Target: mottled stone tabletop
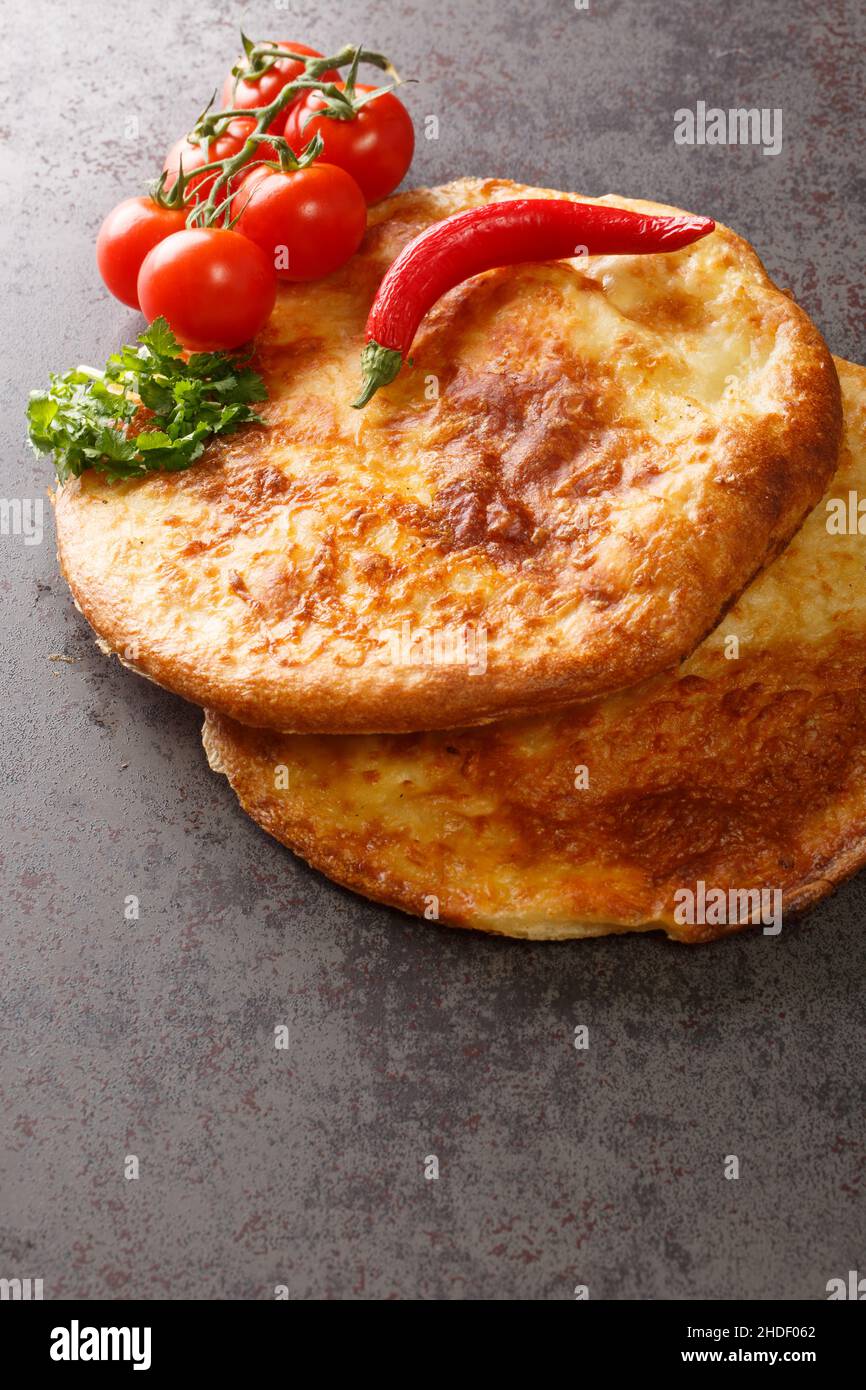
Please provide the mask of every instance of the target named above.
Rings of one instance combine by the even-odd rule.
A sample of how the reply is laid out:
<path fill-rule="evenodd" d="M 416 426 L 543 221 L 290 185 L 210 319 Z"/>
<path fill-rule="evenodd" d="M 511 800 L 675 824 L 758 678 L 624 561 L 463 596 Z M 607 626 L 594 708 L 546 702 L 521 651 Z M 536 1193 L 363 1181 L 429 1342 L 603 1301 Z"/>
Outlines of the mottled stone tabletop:
<path fill-rule="evenodd" d="M 864 1267 L 863 923 L 866 881 L 862 876 L 778 938 L 755 933 L 694 950 L 642 936 L 560 945 L 515 944 L 417 923 L 331 886 L 247 821 L 200 751 L 200 712 L 103 658 L 58 575 L 48 510 L 42 538 L 0 535 L 3 662 L 0 1277 L 42 1277 L 45 1297 L 272 1298 L 279 1284 L 294 1298 L 572 1299 L 578 1283 L 599 1299 L 824 1297 L 827 1279 Z M 577 190 L 654 198 L 716 215 L 753 240 L 774 278 L 794 291 L 839 354 L 863 361 L 865 11 L 858 0 L 792 5 L 785 0 L 588 0 L 471 0 L 237 4 L 220 0 L 37 0 L 3 9 L 3 497 L 42 498 L 50 473 L 23 445 L 23 401 L 50 369 L 103 358 L 141 324 L 102 289 L 93 264 L 93 237 L 106 210 L 153 174 L 168 143 L 188 127 L 235 53 L 238 24 L 254 35 L 306 39 L 325 51 L 358 39 L 387 52 L 415 82 L 405 93 L 421 134 L 411 180 L 431 184 L 470 172 Z M 783 149 L 675 144 L 674 111 L 699 103 L 783 111 Z M 725 1155 L 739 1156 L 740 1179 L 725 1180 Z M 439 116 L 438 140 L 423 138 L 425 116 Z M 589 1027 L 589 1049 L 574 1049 L 575 1026 Z M 289 1025 L 289 1049 L 274 1048 L 277 1024 Z M 438 1157 L 439 1180 L 425 1180 L 426 1156 Z"/>

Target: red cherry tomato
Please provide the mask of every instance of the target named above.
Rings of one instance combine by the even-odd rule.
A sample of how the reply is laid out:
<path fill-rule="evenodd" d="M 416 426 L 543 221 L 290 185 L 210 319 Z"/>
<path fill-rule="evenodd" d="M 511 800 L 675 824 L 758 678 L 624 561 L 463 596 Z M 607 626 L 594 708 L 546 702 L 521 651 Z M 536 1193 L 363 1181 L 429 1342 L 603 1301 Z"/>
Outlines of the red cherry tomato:
<path fill-rule="evenodd" d="M 235 231 L 217 228 L 180 230 L 154 247 L 143 261 L 138 279 L 138 294 L 143 313 L 150 323 L 162 314 L 185 347 L 199 351 L 230 350 L 252 339 L 263 327 L 273 307 L 276 295 L 276 278 L 273 266 L 257 245 Z"/>
<path fill-rule="evenodd" d="M 339 268 L 354 254 L 361 242 L 366 226 L 366 205 L 362 192 L 351 176 L 337 166 L 316 162 L 308 167 L 287 173 L 258 168 L 247 175 L 234 197 L 230 211 L 237 230 L 257 244 L 275 267 L 278 277 L 290 281 L 304 281 L 317 279 Z"/>
<path fill-rule="evenodd" d="M 203 166 L 215 160 L 229 158 L 239 152 L 251 131 L 255 130 L 255 119 L 243 117 L 232 120 L 224 132 L 212 140 L 196 144 L 186 136 L 176 142 L 166 156 L 164 167 L 169 174 L 165 187 L 170 188 L 175 181 L 181 157 L 185 174 Z M 194 195 L 190 201 L 197 203 L 206 201 L 219 172 L 214 170 L 191 179 L 187 185 L 187 192 Z M 277 160 L 278 156 L 273 146 L 267 142 L 259 142 L 255 158 L 269 160 Z"/>
<path fill-rule="evenodd" d="M 252 82 L 241 80 L 235 85 L 235 79 L 231 73 L 226 77 L 222 91 L 222 107 L 227 110 L 244 109 L 256 109 L 270 104 L 284 87 L 303 72 L 303 65 L 296 61 L 279 59 L 267 72 Z M 319 58 L 324 55 L 304 44 L 287 41 L 278 41 L 274 46 L 303 55 Z M 286 114 L 285 108 L 275 118 L 268 128 L 271 133 L 282 134 L 285 126 Z M 320 80 L 327 82 L 339 80 L 339 74 L 331 69 Z M 244 63 L 244 59 L 239 56 L 238 63 Z"/>
<path fill-rule="evenodd" d="M 393 93 L 386 93 L 363 106 L 352 120 L 345 121 L 318 114 L 326 104 L 319 93 L 312 91 L 290 107 L 284 135 L 294 152 L 299 154 L 315 133 L 319 133 L 325 143 L 321 159 L 343 168 L 356 180 L 369 203 L 377 202 L 395 189 L 409 168 L 414 150 L 414 131 L 408 111 Z M 358 84 L 355 91 L 362 93 L 372 91 L 372 87 Z"/>
<path fill-rule="evenodd" d="M 112 294 L 122 302 L 137 310 L 140 306 L 137 291 L 138 274 L 142 263 L 149 251 L 161 241 L 184 228 L 185 212 L 161 207 L 148 196 L 128 198 L 116 206 L 105 218 L 97 236 L 96 247 L 97 266 L 104 282 Z"/>

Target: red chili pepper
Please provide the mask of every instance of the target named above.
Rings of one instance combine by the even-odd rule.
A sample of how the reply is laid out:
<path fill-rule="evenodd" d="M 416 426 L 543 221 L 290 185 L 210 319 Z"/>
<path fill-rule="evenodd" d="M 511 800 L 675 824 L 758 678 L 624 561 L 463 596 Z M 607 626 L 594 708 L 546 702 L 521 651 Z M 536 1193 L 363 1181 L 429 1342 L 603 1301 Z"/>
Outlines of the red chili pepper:
<path fill-rule="evenodd" d="M 619 208 L 560 199 L 518 199 L 484 205 L 455 215 L 428 228 L 403 248 L 383 278 L 367 320 L 362 361 L 364 385 L 355 407 L 362 408 L 379 388 L 394 380 L 409 350 L 420 321 L 443 294 L 461 282 L 490 269 L 523 262 L 561 259 L 588 254 L 643 254 L 678 250 L 713 231 L 716 223 L 704 217 L 646 215 Z"/>

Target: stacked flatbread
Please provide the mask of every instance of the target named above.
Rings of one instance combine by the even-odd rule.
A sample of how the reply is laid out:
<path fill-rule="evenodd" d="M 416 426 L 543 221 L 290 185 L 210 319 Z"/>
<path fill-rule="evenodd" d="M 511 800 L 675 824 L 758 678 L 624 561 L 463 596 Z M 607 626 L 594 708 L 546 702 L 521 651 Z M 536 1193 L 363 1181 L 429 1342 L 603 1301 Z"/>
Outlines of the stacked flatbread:
<path fill-rule="evenodd" d="M 410 366 L 360 414 L 352 410 L 365 317 L 381 276 L 403 244 L 426 226 L 465 207 L 516 196 L 565 196 L 497 181 L 469 181 L 398 195 L 374 209 L 362 251 L 341 271 L 316 284 L 286 286 L 256 350 L 269 390 L 265 424 L 215 444 L 190 471 L 112 485 L 92 473 L 65 484 L 56 501 L 60 561 L 78 603 L 104 643 L 132 668 L 206 707 L 205 749 L 254 820 L 339 883 L 427 919 L 530 938 L 557 938 L 659 928 L 684 941 L 706 940 L 755 924 L 776 933 L 783 913 L 809 905 L 866 858 L 866 695 L 866 582 L 857 498 L 866 488 L 866 372 L 832 359 L 814 324 L 769 278 L 749 245 L 725 227 L 678 253 L 523 265 L 482 274 L 448 294 L 422 324 Z M 656 213 L 675 210 L 611 197 L 600 201 Z"/>

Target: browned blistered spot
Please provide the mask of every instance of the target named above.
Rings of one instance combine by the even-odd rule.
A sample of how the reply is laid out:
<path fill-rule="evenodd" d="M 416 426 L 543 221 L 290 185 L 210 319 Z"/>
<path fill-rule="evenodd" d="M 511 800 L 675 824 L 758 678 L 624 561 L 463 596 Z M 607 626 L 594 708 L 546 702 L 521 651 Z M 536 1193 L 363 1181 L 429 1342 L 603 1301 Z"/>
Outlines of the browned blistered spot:
<path fill-rule="evenodd" d="M 708 321 L 707 306 L 697 297 L 672 288 L 662 297 L 649 295 L 638 303 L 629 307 L 624 316 L 639 324 L 651 327 L 658 332 L 664 330 L 698 332 L 705 328 Z"/>
<path fill-rule="evenodd" d="M 228 582 L 230 590 L 238 596 L 246 601 L 250 598 L 249 591 L 243 576 L 236 570 L 230 569 L 228 573 Z"/>
<path fill-rule="evenodd" d="M 180 475 L 180 481 L 176 486 L 182 491 L 195 493 L 204 501 L 231 515 L 240 523 L 254 513 L 270 509 L 275 501 L 284 497 L 292 490 L 293 481 L 277 468 L 268 464 L 259 454 L 257 460 L 249 464 L 240 455 L 236 461 L 229 457 L 212 456 L 199 468 Z"/>
<path fill-rule="evenodd" d="M 209 548 L 208 542 L 200 539 L 196 539 L 187 543 L 180 551 L 180 555 L 185 558 L 192 558 L 201 554 Z"/>
<path fill-rule="evenodd" d="M 507 817 L 530 857 L 555 848 L 573 859 L 640 869 L 650 884 L 671 898 L 676 888 L 700 878 L 737 885 L 770 881 L 783 886 L 811 873 L 809 828 L 824 809 L 853 790 L 866 772 L 866 651 L 861 641 L 829 648 L 825 660 L 804 659 L 799 649 L 726 666 L 716 681 L 693 676 L 659 682 L 641 695 L 577 708 L 552 720 L 554 754 L 542 763 L 511 759 L 507 734 L 447 740 L 462 753 L 471 747 L 477 759 L 476 785 L 510 788 Z M 580 811 L 577 815 L 569 770 L 580 763 L 593 767 L 590 787 L 580 793 Z M 783 874 L 780 856 L 786 858 L 789 868 Z"/>
<path fill-rule="evenodd" d="M 432 526 L 446 548 L 488 547 L 504 561 L 521 559 L 552 537 L 584 543 L 590 528 L 587 514 L 578 525 L 558 514 L 552 505 L 557 497 L 598 498 L 657 473 L 662 465 L 649 438 L 644 452 L 636 447 L 635 431 L 611 420 L 623 421 L 626 409 L 609 369 L 574 360 L 563 345 L 557 345 L 557 362 L 536 372 L 474 370 L 461 366 L 445 383 L 438 411 L 429 416 L 429 437 L 441 481 L 431 509 Z"/>
<path fill-rule="evenodd" d="M 436 495 L 435 510 L 443 538 L 456 548 L 466 549 L 485 544 L 504 545 L 509 542 L 520 543 L 528 540 L 534 528 L 533 519 L 525 507 L 513 500 L 507 500 L 496 493 L 496 481 L 489 477 L 480 476 L 476 480 L 458 479 L 445 485 Z"/>
<path fill-rule="evenodd" d="M 177 477 L 176 489 L 196 496 L 208 507 L 211 517 L 211 529 L 205 537 L 197 537 L 178 553 L 192 557 L 214 548 L 237 534 L 250 533 L 267 522 L 283 504 L 310 505 L 336 482 L 335 474 L 312 471 L 307 477 L 295 478 L 264 462 L 259 453 L 247 458 L 242 452 L 233 457 L 214 451 L 199 467 Z M 168 526 L 176 525 L 174 517 L 168 516 L 163 523 Z"/>
<path fill-rule="evenodd" d="M 386 556 L 375 553 L 369 553 L 361 556 L 356 565 L 357 572 L 372 586 L 386 585 L 402 572 L 403 567 L 393 562 Z"/>
<path fill-rule="evenodd" d="M 343 591 L 339 542 L 332 532 L 319 540 L 311 557 L 305 556 L 302 571 L 283 558 L 258 567 L 247 575 L 247 586 L 260 614 L 272 624 L 289 624 L 293 631 L 298 632 L 313 623 L 319 622 L 335 634 L 357 637 L 357 621 L 351 607 L 347 606 Z"/>

